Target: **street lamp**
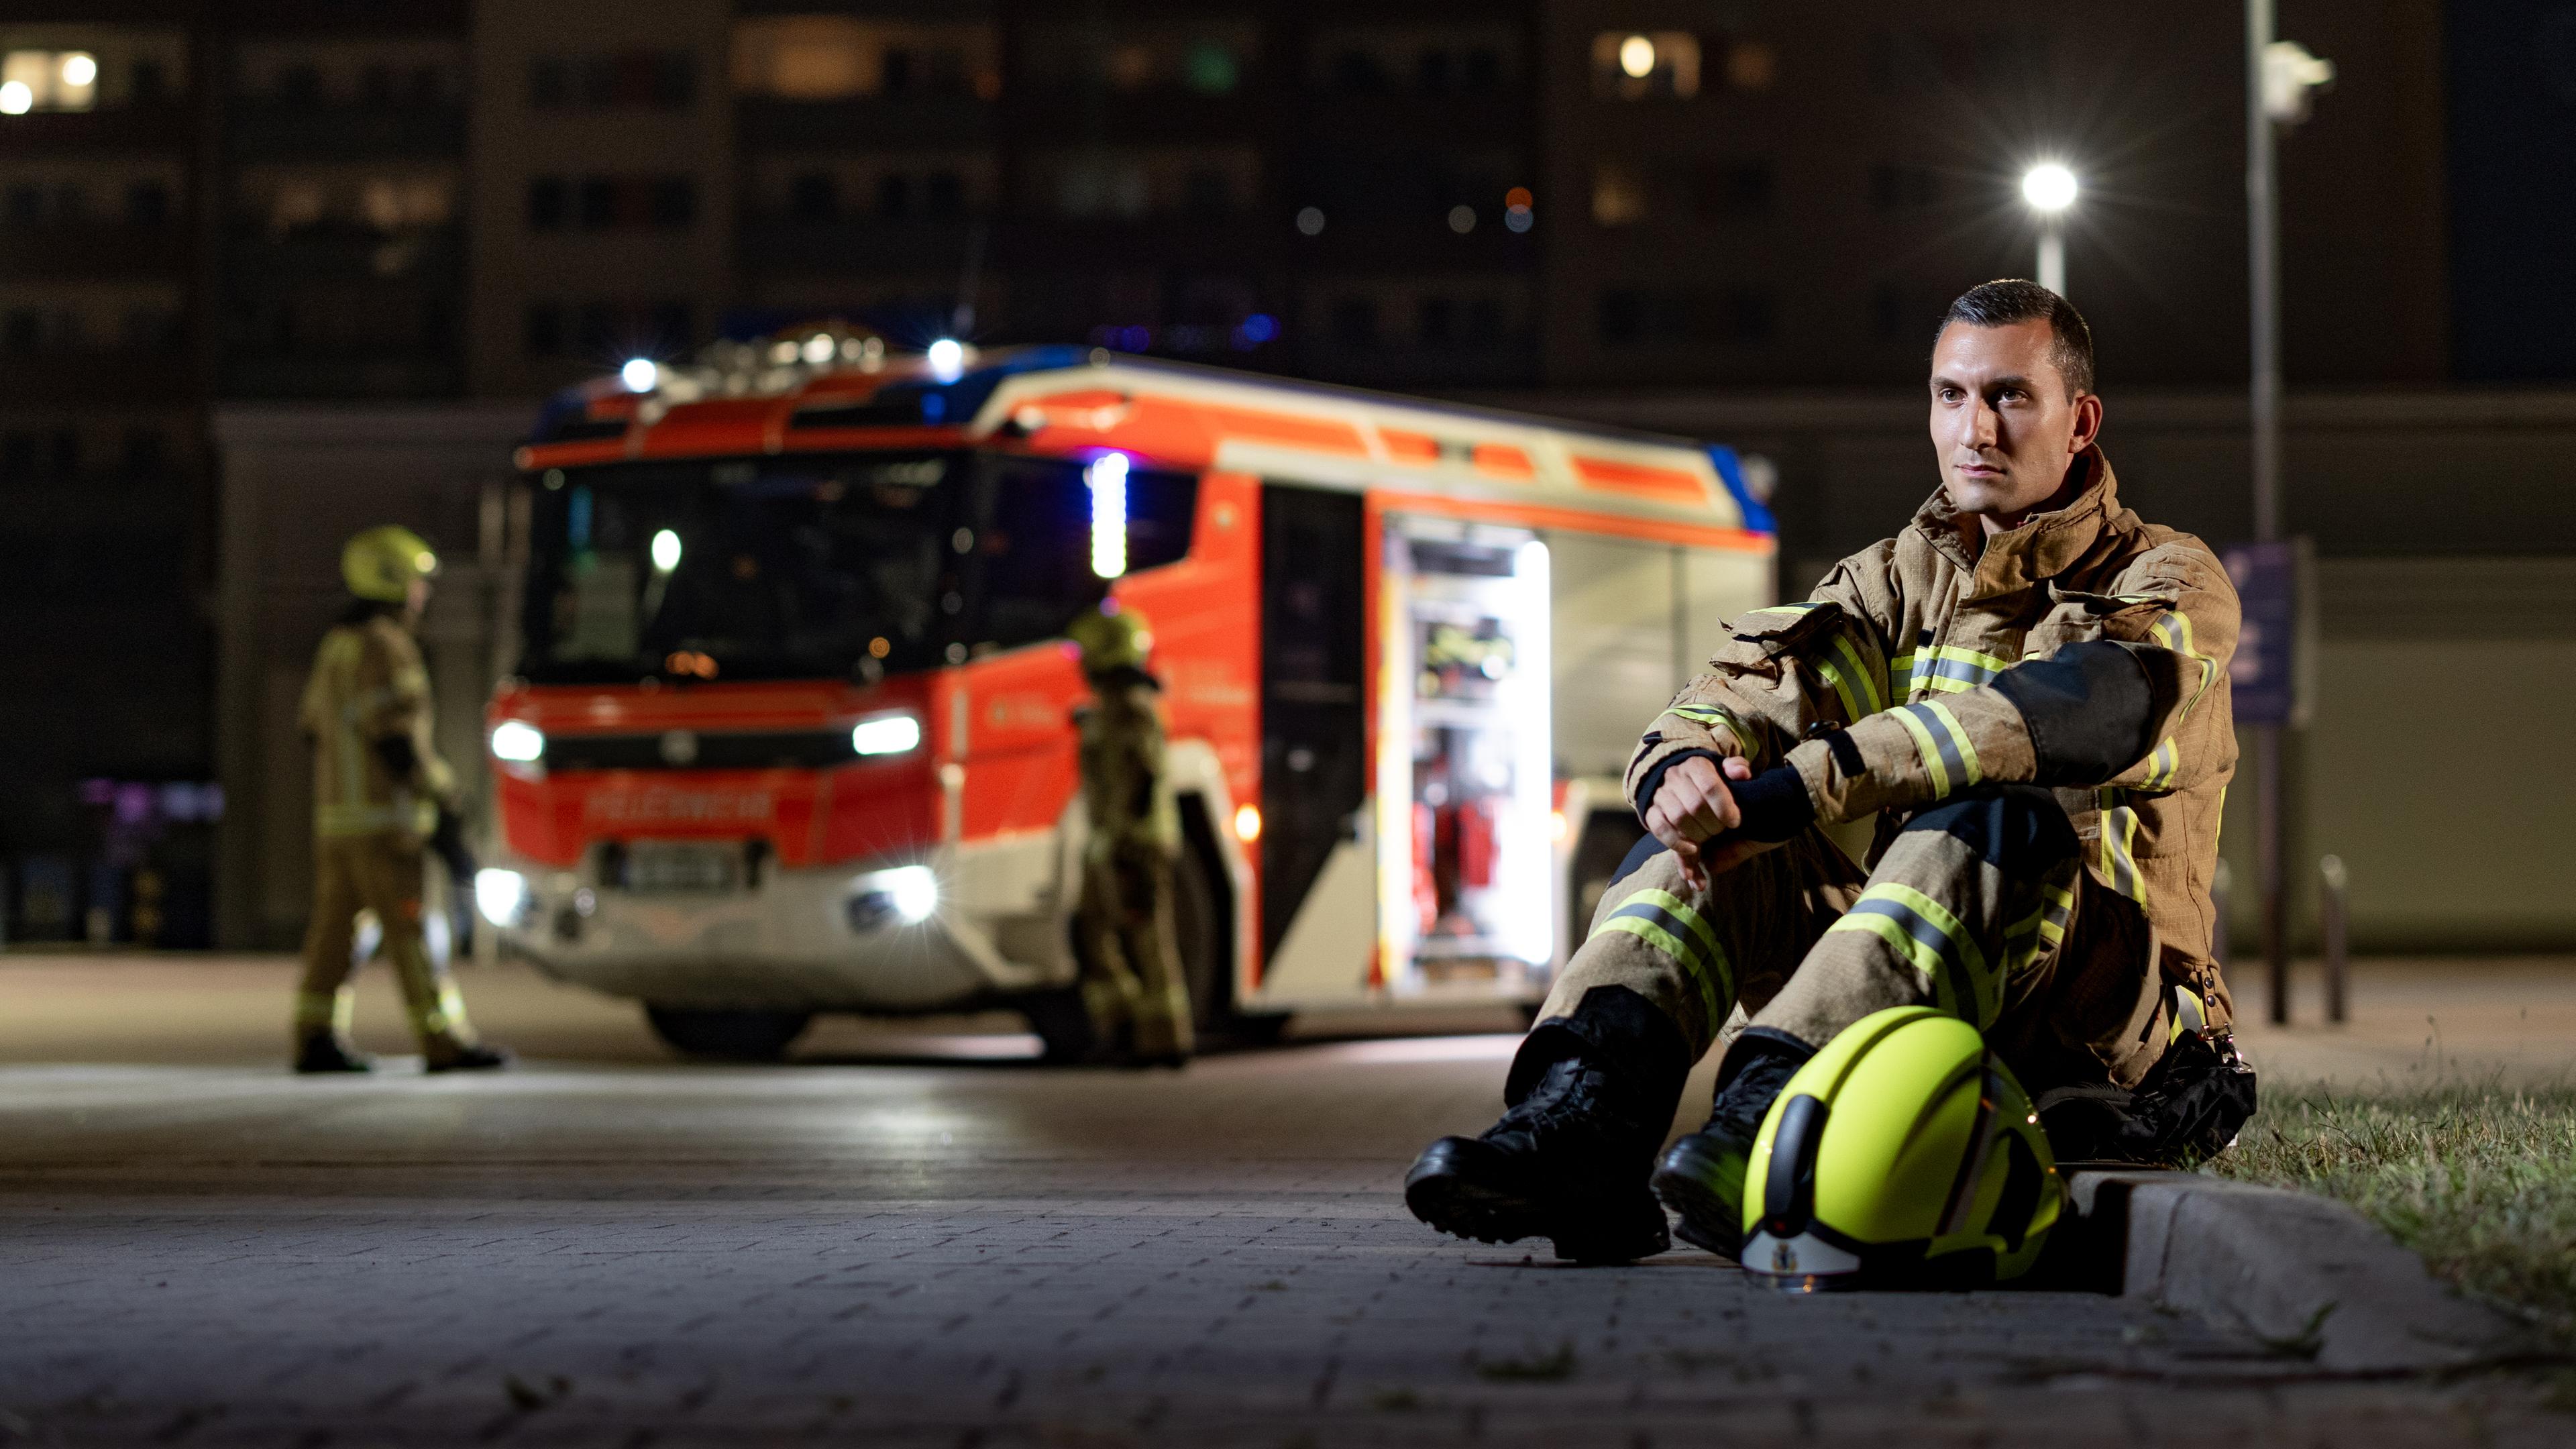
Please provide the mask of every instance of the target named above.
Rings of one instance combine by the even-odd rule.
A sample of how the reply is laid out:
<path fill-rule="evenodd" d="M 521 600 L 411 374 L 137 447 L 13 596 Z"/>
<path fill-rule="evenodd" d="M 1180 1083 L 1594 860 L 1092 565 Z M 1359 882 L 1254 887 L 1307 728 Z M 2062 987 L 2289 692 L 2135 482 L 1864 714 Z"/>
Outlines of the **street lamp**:
<path fill-rule="evenodd" d="M 2037 263 L 2037 279 L 2042 286 L 2063 296 L 2066 288 L 2062 214 L 2074 203 L 2080 186 L 2073 172 L 2062 164 L 2051 162 L 2036 165 L 2026 172 L 2022 181 L 2022 195 L 2038 217 L 2040 230 Z"/>

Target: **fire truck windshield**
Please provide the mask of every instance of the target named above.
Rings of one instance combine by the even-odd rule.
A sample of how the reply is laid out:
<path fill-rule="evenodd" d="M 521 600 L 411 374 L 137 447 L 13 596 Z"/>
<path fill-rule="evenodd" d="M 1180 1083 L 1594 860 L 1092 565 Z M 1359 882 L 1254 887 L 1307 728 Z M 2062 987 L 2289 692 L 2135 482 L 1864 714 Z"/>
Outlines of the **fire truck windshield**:
<path fill-rule="evenodd" d="M 860 677 L 950 663 L 1057 635 L 1104 585 L 1090 570 L 1094 516 L 1081 462 L 950 451 L 625 463 L 547 473 L 536 488 L 520 673 L 534 683 L 618 682 L 645 678 L 754 679 Z M 1172 561 L 1187 552 L 1195 479 L 1138 470 L 1129 476 L 1126 534 L 1131 569 Z"/>

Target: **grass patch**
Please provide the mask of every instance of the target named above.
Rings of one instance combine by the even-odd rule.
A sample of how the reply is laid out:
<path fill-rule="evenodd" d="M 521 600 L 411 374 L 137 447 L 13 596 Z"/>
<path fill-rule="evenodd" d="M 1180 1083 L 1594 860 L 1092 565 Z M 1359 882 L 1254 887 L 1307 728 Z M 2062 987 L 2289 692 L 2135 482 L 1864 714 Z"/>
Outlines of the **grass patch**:
<path fill-rule="evenodd" d="M 2433 1273 L 2478 1295 L 2521 1309 L 2563 1343 L 2576 1341 L 2576 1087 L 2513 1091 L 2461 1083 L 2394 1093 L 2313 1089 L 2273 1092 L 2233 1148 L 2202 1170 L 2220 1176 L 2320 1193 L 2347 1201 L 2423 1257 Z"/>

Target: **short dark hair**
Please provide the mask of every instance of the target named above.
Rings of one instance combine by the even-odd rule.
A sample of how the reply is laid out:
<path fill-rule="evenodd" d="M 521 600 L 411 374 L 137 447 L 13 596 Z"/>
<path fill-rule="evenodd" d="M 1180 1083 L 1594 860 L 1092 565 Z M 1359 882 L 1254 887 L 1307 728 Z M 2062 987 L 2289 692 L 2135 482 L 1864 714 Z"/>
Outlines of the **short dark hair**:
<path fill-rule="evenodd" d="M 2093 391 L 2095 376 L 2095 354 L 2089 327 L 2079 312 L 2063 296 L 2030 280 L 1999 279 L 1976 286 L 1956 299 L 1946 311 L 1935 337 L 1955 322 L 1984 327 L 2001 327 L 2034 320 L 2047 320 L 2055 336 L 2050 356 L 2065 384 L 2070 398 Z"/>

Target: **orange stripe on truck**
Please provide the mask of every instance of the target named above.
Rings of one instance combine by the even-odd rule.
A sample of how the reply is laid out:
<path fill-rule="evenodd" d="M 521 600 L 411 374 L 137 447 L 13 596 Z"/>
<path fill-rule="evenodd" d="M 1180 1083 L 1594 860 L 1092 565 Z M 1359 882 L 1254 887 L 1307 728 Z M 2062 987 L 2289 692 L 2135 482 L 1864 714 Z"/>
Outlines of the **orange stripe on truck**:
<path fill-rule="evenodd" d="M 1579 479 L 1587 487 L 1661 501 L 1690 504 L 1706 504 L 1709 493 L 1698 476 L 1682 470 L 1606 460 L 1575 455 L 1572 462 Z"/>

